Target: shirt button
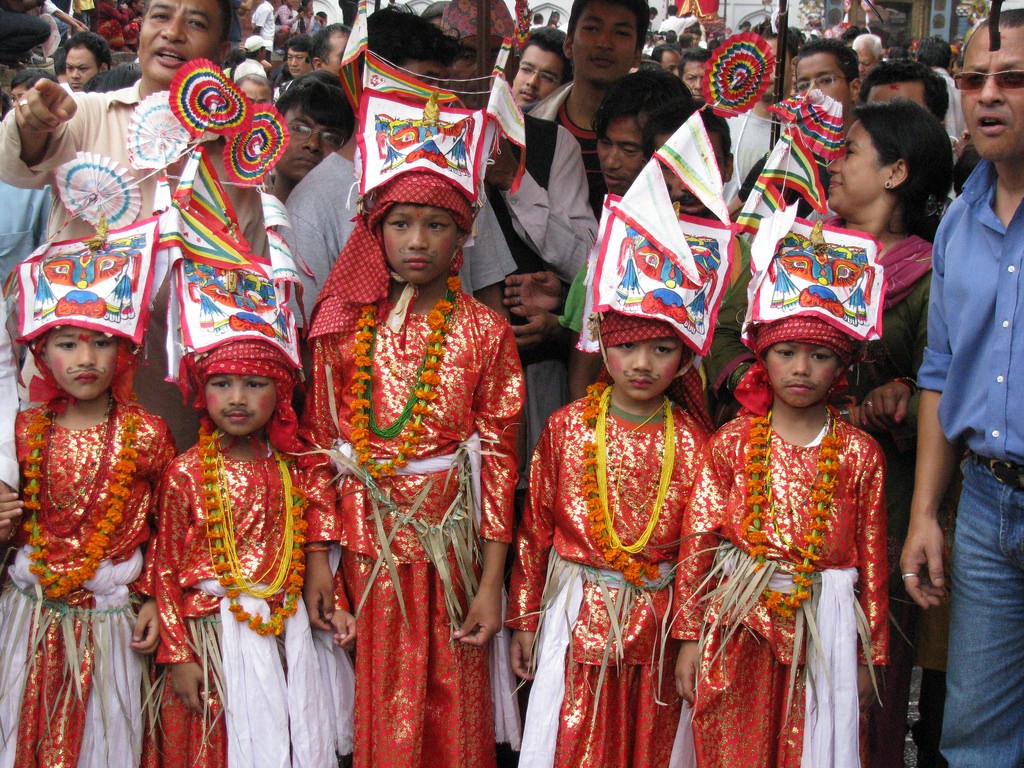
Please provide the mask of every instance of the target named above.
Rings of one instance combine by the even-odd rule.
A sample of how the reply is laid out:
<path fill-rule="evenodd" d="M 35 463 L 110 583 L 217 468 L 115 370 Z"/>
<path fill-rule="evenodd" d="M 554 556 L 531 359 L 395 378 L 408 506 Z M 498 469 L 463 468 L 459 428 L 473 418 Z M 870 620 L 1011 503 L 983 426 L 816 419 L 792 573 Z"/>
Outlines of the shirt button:
<path fill-rule="evenodd" d="M 1007 328 L 1009 325 L 1009 321 L 1005 320 L 1002 323 L 1002 327 Z"/>
<path fill-rule="evenodd" d="M 1002 375 L 998 375 L 996 379 L 997 383 L 1001 383 L 1004 381 L 1004 377 Z"/>
<path fill-rule="evenodd" d="M 1000 434 L 999 430 L 993 430 L 991 434 L 992 434 L 992 437 L 997 438 L 1001 435 Z"/>
<path fill-rule="evenodd" d="M 1008 268 L 1008 272 L 1012 273 L 1015 272 L 1015 266 L 1011 265 Z"/>

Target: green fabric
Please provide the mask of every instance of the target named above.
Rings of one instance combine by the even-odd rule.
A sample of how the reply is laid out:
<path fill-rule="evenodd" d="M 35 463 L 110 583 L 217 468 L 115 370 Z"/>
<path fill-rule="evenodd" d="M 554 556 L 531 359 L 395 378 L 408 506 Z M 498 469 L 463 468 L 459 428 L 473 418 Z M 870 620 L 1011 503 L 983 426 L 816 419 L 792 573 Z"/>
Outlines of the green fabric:
<path fill-rule="evenodd" d="M 577 273 L 569 289 L 565 302 L 563 313 L 559 318 L 559 323 L 564 327 L 581 334 L 583 327 L 583 314 L 586 302 L 586 284 L 587 264 L 583 265 Z"/>

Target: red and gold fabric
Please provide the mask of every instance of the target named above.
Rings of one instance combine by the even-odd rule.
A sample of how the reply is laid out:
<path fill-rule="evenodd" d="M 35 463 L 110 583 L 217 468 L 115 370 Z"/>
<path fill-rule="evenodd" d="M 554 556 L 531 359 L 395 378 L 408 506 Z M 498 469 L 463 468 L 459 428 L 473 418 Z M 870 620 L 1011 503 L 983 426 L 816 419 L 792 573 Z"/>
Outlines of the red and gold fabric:
<path fill-rule="evenodd" d="M 672 665 L 660 666 L 663 622 L 671 609 L 671 589 L 647 590 L 636 599 L 622 626 L 622 643 L 612 642 L 611 656 L 620 663 L 608 662 L 607 650 L 613 628 L 605 597 L 618 601 L 619 590 L 636 588 L 603 586 L 595 579 L 584 579 L 582 602 L 573 628 L 566 672 L 555 765 L 667 765 L 681 705 L 672 684 Z M 517 538 L 507 625 L 516 630 L 536 631 L 543 608 L 549 560 L 553 550 L 563 560 L 603 574 L 609 566 L 592 534 L 587 504 L 581 489 L 586 445 L 594 441 L 594 429 L 584 423 L 585 401 L 580 400 L 557 411 L 550 419 L 533 455 L 529 498 Z M 635 542 L 647 525 L 659 486 L 664 426 L 658 422 L 638 427 L 611 414 L 607 427 L 608 502 L 620 540 Z M 676 458 L 661 515 L 646 546 L 637 557 L 668 569 L 677 561 L 683 508 L 694 484 L 707 434 L 690 415 L 678 407 L 673 410 Z M 665 659 L 673 659 L 679 644 L 668 638 Z M 599 698 L 597 679 L 606 664 Z"/>
<path fill-rule="evenodd" d="M 802 663 L 806 648 L 795 648 L 795 619 L 772 612 L 761 598 L 742 619 L 743 629 L 735 633 L 724 650 L 715 634 L 705 644 L 694 718 L 694 735 L 700 765 L 800 766 L 804 706 L 803 683 L 799 674 L 788 722 L 785 712 L 791 663 Z M 834 428 L 840 441 L 838 478 L 816 569 L 857 569 L 858 600 L 869 624 L 871 648 L 860 648 L 861 663 L 886 664 L 888 660 L 888 607 L 884 458 L 877 443 L 865 433 L 839 420 Z M 713 603 L 701 609 L 701 584 L 712 567 L 718 546 L 724 541 L 749 555 L 752 547 L 742 526 L 747 516 L 746 451 L 752 416 L 742 416 L 723 427 L 712 439 L 683 523 L 684 536 L 677 576 L 676 610 L 680 614 L 672 635 L 683 640 L 700 640 L 702 625 L 715 625 L 719 618 L 718 606 Z M 773 434 L 769 459 L 773 514 L 765 516 L 767 560 L 795 566 L 803 560 L 793 543 L 802 544 L 807 523 L 807 506 L 817 477 L 819 448 L 792 445 Z"/>

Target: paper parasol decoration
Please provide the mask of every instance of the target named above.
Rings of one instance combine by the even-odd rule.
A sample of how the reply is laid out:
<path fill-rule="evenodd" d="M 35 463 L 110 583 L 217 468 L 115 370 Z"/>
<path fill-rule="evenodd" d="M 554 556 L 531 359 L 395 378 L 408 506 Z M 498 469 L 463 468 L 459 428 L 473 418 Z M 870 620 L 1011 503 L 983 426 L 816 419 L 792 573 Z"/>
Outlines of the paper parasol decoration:
<path fill-rule="evenodd" d="M 281 115 L 272 105 L 261 106 L 254 112 L 251 125 L 248 129 L 233 136 L 224 146 L 224 165 L 230 180 L 243 186 L 256 186 L 274 166 L 280 158 L 289 143 L 289 133 Z"/>
<path fill-rule="evenodd" d="M 818 157 L 829 163 L 844 153 L 844 123 L 842 111 L 842 104 L 816 89 L 812 89 L 804 96 L 793 97 L 770 107 L 770 111 L 778 116 L 786 123 L 792 123 L 803 139 L 808 148 Z"/>
<path fill-rule="evenodd" d="M 137 181 L 130 171 L 111 159 L 92 153 L 78 152 L 75 158 L 58 167 L 55 172 L 55 184 L 61 200 L 73 217 L 81 218 L 96 226 L 103 216 L 110 228 L 127 225 L 134 221 L 140 209 L 142 200 Z"/>
<path fill-rule="evenodd" d="M 739 114 L 748 111 L 768 87 L 775 65 L 775 58 L 769 45 L 763 38 L 754 33 L 743 33 L 726 38 L 714 51 L 706 67 L 704 89 L 715 112 L 727 116 Z"/>
<path fill-rule="evenodd" d="M 251 121 L 252 108 L 247 98 L 224 74 L 217 66 L 208 60 L 198 59 L 180 68 L 173 78 L 170 88 L 170 103 L 175 115 L 193 137 L 198 137 L 207 131 L 229 136 L 246 129 Z"/>
<path fill-rule="evenodd" d="M 169 92 L 154 93 L 145 99 L 135 108 L 128 128 L 128 157 L 132 167 L 139 170 L 163 168 L 176 160 L 184 153 L 191 138 L 190 134 L 174 114 L 169 102 Z"/>

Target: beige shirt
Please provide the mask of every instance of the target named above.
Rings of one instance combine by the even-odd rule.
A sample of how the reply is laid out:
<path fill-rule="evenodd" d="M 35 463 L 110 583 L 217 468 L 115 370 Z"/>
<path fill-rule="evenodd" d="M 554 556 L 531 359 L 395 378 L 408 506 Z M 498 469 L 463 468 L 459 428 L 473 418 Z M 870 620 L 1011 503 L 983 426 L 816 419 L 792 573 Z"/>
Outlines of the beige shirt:
<path fill-rule="evenodd" d="M 51 137 L 42 162 L 29 168 L 21 159 L 21 138 L 13 110 L 0 126 L 0 179 L 16 187 L 39 188 L 52 183 L 55 169 L 75 156 L 78 151 L 92 152 L 120 163 L 139 183 L 142 199 L 137 221 L 153 215 L 158 172 L 132 169 L 128 157 L 128 130 L 133 111 L 142 98 L 137 83 L 131 87 L 108 93 L 75 93 L 77 109 L 72 119 L 60 126 Z M 168 294 L 166 280 L 164 286 L 153 285 L 154 309 L 147 329 L 145 359 L 136 376 L 136 390 L 142 405 L 167 421 L 180 451 L 195 443 L 198 420 L 190 407 L 183 404 L 181 394 L 175 385 L 165 381 L 167 362 L 166 346 Z M 237 211 L 240 226 L 254 253 L 267 253 L 268 248 L 260 198 L 256 189 L 228 185 L 222 159 L 222 141 L 206 145 L 215 169 Z M 86 221 L 72 218 L 59 199 L 55 199 L 50 210 L 47 235 L 54 240 L 80 239 L 93 235 L 96 229 Z M 168 169 L 167 175 L 173 189 L 179 163 Z"/>

